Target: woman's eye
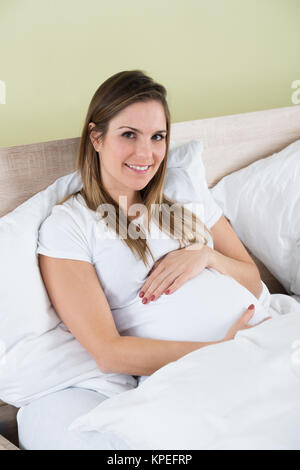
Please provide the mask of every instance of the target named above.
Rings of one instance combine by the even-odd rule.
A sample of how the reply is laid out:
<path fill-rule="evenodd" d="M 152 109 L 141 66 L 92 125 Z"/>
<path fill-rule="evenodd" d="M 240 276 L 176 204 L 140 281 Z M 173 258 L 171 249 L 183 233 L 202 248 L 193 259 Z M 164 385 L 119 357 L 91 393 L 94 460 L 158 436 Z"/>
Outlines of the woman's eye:
<path fill-rule="evenodd" d="M 127 136 L 130 135 L 136 135 L 132 132 L 129 131 L 122 134 L 122 136 L 124 136 L 128 138 L 131 138 Z M 161 138 L 159 139 L 155 139 L 153 140 L 159 141 L 164 139 L 165 137 L 166 136 L 159 134 L 157 134 L 152 137 L 154 137 L 158 136 Z"/>
<path fill-rule="evenodd" d="M 134 133 L 132 132 L 128 132 L 130 131 L 123 133 L 122 136 L 126 136 L 126 137 L 130 134 L 134 135 Z"/>
<path fill-rule="evenodd" d="M 162 140 L 166 137 L 165 136 L 160 134 L 157 134 L 155 135 L 160 137 L 159 141 L 160 140 Z M 157 140 L 156 138 L 155 140 Z"/>

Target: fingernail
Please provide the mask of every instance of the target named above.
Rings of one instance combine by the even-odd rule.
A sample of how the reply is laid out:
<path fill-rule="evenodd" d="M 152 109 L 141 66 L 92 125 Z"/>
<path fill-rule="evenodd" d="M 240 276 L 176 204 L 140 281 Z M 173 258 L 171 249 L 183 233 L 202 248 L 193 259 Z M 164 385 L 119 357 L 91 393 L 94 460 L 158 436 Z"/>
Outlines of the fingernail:
<path fill-rule="evenodd" d="M 153 301 L 155 299 L 155 295 L 153 295 L 150 297 L 150 301 Z"/>
<path fill-rule="evenodd" d="M 147 298 L 144 298 L 142 301 L 143 304 L 146 304 L 147 302 Z"/>
<path fill-rule="evenodd" d="M 170 290 L 168 288 L 165 293 L 167 296 L 170 292 Z"/>
<path fill-rule="evenodd" d="M 142 290 L 139 295 L 141 298 L 144 296 L 144 292 Z"/>
<path fill-rule="evenodd" d="M 254 304 L 250 304 L 252 305 L 249 305 L 248 309 L 251 310 L 255 308 Z"/>

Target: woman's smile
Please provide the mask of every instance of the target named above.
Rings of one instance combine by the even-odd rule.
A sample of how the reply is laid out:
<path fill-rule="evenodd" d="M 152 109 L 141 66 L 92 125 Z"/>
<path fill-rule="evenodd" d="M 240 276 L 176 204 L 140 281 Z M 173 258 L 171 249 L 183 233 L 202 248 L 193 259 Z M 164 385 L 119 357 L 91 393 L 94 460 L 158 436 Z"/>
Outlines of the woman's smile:
<path fill-rule="evenodd" d="M 126 167 L 131 171 L 135 172 L 137 174 L 144 174 L 148 173 L 148 172 L 153 165 L 143 166 L 129 166 L 129 164 L 125 164 Z"/>

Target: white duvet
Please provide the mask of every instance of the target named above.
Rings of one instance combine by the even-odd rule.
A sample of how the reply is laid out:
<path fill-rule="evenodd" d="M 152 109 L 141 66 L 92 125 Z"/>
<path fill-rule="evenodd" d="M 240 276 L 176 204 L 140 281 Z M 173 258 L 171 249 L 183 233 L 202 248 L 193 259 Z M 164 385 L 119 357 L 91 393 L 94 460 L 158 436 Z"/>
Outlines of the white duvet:
<path fill-rule="evenodd" d="M 145 380 L 136 388 L 111 397 L 86 414 L 81 416 L 71 423 L 69 432 L 97 430 L 118 435 L 132 449 L 274 449 L 300 449 L 300 305 L 294 298 L 281 294 L 272 294 L 270 308 L 271 319 L 257 326 L 239 332 L 233 340 L 199 349 L 160 369 Z"/>

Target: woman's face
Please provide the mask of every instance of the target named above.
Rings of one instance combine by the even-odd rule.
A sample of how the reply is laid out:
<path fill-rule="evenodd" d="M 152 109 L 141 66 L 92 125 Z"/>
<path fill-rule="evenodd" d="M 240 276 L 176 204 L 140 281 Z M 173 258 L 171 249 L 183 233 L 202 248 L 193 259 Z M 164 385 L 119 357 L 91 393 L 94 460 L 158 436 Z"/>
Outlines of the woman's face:
<path fill-rule="evenodd" d="M 144 188 L 155 175 L 165 155 L 166 147 L 166 119 L 164 109 L 161 103 L 153 100 L 148 102 L 139 102 L 131 104 L 123 110 L 109 122 L 109 127 L 103 144 L 97 141 L 97 134 L 91 138 L 95 149 L 99 154 L 102 182 L 105 188 L 117 202 L 120 195 L 128 197 L 128 205 L 136 199 L 137 192 Z M 147 166 L 146 170 L 137 170 L 129 168 L 128 164 L 143 167 Z M 95 125 L 90 123 L 90 129 Z"/>

